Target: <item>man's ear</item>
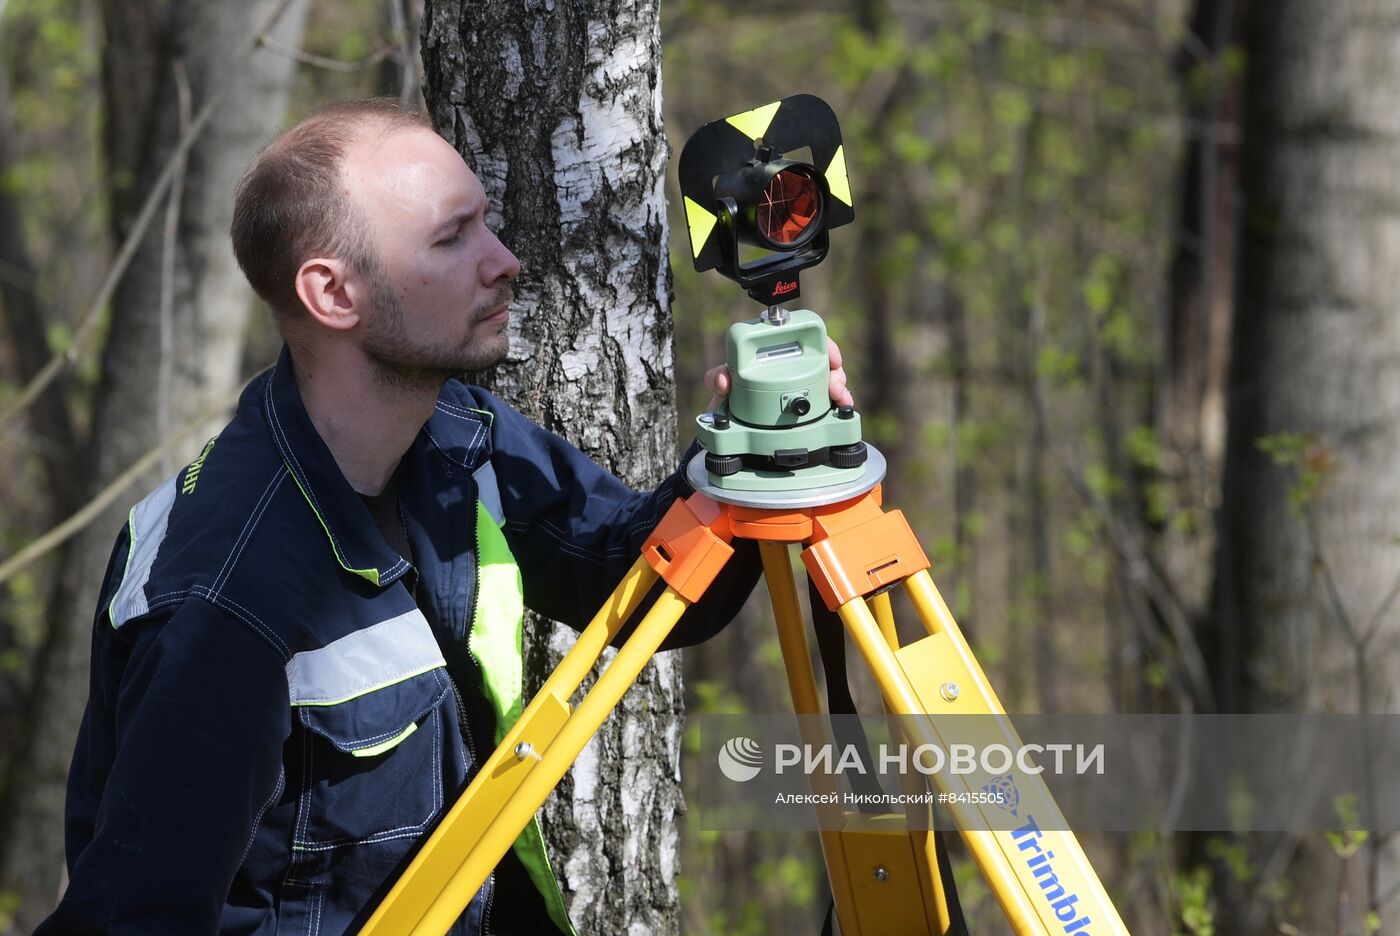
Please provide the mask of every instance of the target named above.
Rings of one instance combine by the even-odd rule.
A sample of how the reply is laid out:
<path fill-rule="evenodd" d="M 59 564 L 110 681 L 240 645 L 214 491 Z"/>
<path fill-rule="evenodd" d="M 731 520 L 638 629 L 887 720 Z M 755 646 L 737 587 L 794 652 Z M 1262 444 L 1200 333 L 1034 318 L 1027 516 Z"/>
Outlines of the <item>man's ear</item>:
<path fill-rule="evenodd" d="M 359 321 L 363 298 L 360 282 L 350 282 L 346 265 L 342 260 L 331 258 L 313 258 L 304 262 L 298 270 L 295 279 L 295 290 L 302 304 L 316 322 L 330 329 L 346 330 L 355 326 Z"/>

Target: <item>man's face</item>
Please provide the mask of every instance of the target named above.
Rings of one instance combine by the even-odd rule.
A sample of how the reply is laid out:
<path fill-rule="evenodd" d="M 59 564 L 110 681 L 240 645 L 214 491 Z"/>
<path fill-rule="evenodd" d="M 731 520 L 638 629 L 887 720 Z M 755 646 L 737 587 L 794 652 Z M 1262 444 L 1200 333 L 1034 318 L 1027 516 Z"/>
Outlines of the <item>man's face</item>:
<path fill-rule="evenodd" d="M 484 224 L 487 202 L 481 184 L 453 148 L 430 130 L 410 129 L 388 132 L 372 131 L 348 150 L 342 173 L 366 225 L 369 245 L 378 258 L 377 269 L 360 271 L 366 278 L 371 303 L 363 318 L 363 349 L 387 384 L 439 384 L 453 374 L 485 368 L 502 360 L 507 348 L 508 305 L 514 299 L 509 284 L 519 272 L 519 262 Z"/>

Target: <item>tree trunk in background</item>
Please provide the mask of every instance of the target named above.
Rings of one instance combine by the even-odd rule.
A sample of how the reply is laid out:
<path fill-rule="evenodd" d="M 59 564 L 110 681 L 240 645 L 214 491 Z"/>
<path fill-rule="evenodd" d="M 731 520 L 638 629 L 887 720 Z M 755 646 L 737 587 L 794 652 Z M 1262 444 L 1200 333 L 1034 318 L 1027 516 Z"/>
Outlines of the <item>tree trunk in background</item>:
<path fill-rule="evenodd" d="M 1239 138 L 1227 129 L 1239 123 L 1244 79 L 1228 64 L 1242 39 L 1243 11 L 1248 0 L 1196 0 L 1188 35 L 1178 51 L 1177 70 L 1188 114 L 1201 125 L 1200 133 L 1184 147 L 1178 210 L 1178 233 L 1169 274 L 1170 295 L 1160 364 L 1157 424 L 1165 458 L 1162 469 L 1202 521 L 1198 529 L 1186 534 L 1159 529 L 1157 539 L 1164 564 L 1198 621 L 1209 609 L 1213 571 L 1214 535 L 1205 520 L 1218 497 L 1224 460 L 1226 391 L 1231 320 L 1234 310 Z M 1214 690 L 1226 711 L 1238 706 L 1237 687 L 1217 682 Z"/>
<path fill-rule="evenodd" d="M 160 220 L 148 232 L 114 299 L 89 452 L 81 484 L 90 497 L 173 431 L 199 417 L 209 418 L 211 429 L 190 441 L 166 469 L 194 453 L 227 413 L 211 412 L 233 392 L 241 376 L 237 371 L 251 296 L 234 261 L 228 235 L 234 185 L 260 144 L 276 130 L 295 68 L 292 59 L 265 50 L 236 63 L 232 55 L 284 0 L 237 3 L 183 0 L 171 7 L 161 70 L 181 69 L 190 91 L 188 112 L 196 112 L 209 94 L 226 91 L 215 117 L 187 156 L 174 241 L 168 243 Z M 37 666 L 26 744 L 4 813 L 4 860 L 0 867 L 0 889 L 14 893 L 22 903 L 17 922 L 26 929 L 51 908 L 59 892 L 63 866 L 62 821 L 66 774 L 87 693 L 89 636 L 96 595 L 114 538 L 131 503 L 160 480 L 154 473 L 84 530 L 70 545 L 50 617 L 51 631 Z M 154 137 L 143 147 L 136 192 L 147 192 L 181 136 L 180 106 L 170 91 L 148 105 Z M 291 0 L 272 34 L 278 43 L 298 47 L 308 0 Z M 168 289 L 168 317 L 162 329 L 162 288 Z M 158 79 L 151 87 L 173 88 L 173 84 Z M 107 69 L 109 81 L 122 70 Z M 118 216 L 131 204 L 118 204 Z"/>
<path fill-rule="evenodd" d="M 21 207 L 14 194 L 0 187 L 0 310 L 4 316 L 6 330 L 22 381 L 33 380 L 51 356 L 46 327 L 51 323 L 37 292 L 36 274 L 27 245 Z M 70 466 L 78 451 L 76 430 L 68 406 L 69 382 L 63 374 L 35 399 L 28 421 L 28 430 L 43 442 L 36 447 L 43 455 L 44 470 L 52 501 L 50 511 L 55 524 L 74 508 L 74 481 Z M 9 143 L 15 136 L 7 77 L 0 73 L 0 178 L 12 169 L 13 159 Z"/>
<path fill-rule="evenodd" d="M 425 98 L 439 131 L 462 152 L 486 188 L 493 210 L 490 221 L 523 263 L 508 360 L 482 380 L 538 422 L 560 433 L 635 487 L 651 486 L 674 468 L 676 423 L 663 178 L 668 149 L 662 132 L 660 43 L 656 0 L 604 4 L 588 0 L 532 0 L 511 6 L 444 0 L 427 3 L 424 16 Z M 681 727 L 680 660 L 669 654 L 658 657 L 587 748 L 543 810 L 544 830 L 574 924 L 584 933 L 671 933 L 679 926 L 676 888 L 678 816 L 683 807 L 677 782 Z M 573 641 L 575 632 L 542 620 L 527 625 L 527 691 L 534 691 Z"/>
<path fill-rule="evenodd" d="M 103 27 L 102 82 L 103 110 L 108 117 L 103 122 L 103 148 L 107 171 L 108 196 L 111 207 L 111 226 L 118 243 L 124 238 L 146 195 L 139 185 L 147 153 L 156 145 L 152 124 L 159 107 L 158 93 L 162 87 L 169 88 L 169 62 L 160 47 L 167 33 L 171 7 L 169 0 L 100 0 Z"/>
<path fill-rule="evenodd" d="M 1400 446 L 1400 242 L 1394 234 L 1400 217 L 1400 112 L 1393 106 L 1400 89 L 1400 17 L 1376 4 L 1357 0 L 1290 0 L 1251 6 L 1244 179 L 1243 284 L 1234 342 L 1220 591 L 1222 634 L 1242 650 L 1242 671 L 1223 675 L 1241 681 L 1247 710 L 1400 711 L 1400 618 L 1388 601 L 1400 573 L 1400 495 L 1395 458 Z M 1353 866 L 1374 860 L 1368 888 L 1354 887 L 1350 904 L 1359 911 L 1394 884 L 1400 867 L 1363 851 Z M 1301 470 L 1323 479 L 1303 518 L 1289 507 L 1290 488 Z M 1294 467 L 1276 466 L 1257 442 L 1284 433 L 1315 434 L 1281 450 Z M 1311 873 L 1304 889 L 1311 894 L 1337 893 Z M 1392 903 L 1380 931 L 1395 932 L 1398 917 Z M 1337 859 L 1319 846 L 1323 863 L 1335 874 Z"/>

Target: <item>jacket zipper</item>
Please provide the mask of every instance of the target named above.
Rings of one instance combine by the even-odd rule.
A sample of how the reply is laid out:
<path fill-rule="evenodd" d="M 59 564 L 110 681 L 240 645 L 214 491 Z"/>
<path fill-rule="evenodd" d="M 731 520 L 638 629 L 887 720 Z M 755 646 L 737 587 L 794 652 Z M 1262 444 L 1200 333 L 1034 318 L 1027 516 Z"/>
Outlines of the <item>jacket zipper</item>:
<path fill-rule="evenodd" d="M 473 775 L 480 766 L 478 762 L 464 702 L 460 691 L 454 679 L 448 673 L 448 679 L 454 698 L 460 726 L 471 760 L 470 768 Z"/>
<path fill-rule="evenodd" d="M 495 872 L 494 870 L 488 875 L 487 884 L 487 894 L 482 919 L 481 932 L 482 936 L 490 936 L 491 932 L 489 923 L 493 902 L 495 890 Z"/>
<path fill-rule="evenodd" d="M 480 555 L 481 551 L 479 526 L 480 518 L 476 511 L 476 503 L 479 498 L 479 490 L 476 481 L 472 477 L 470 502 L 473 510 L 474 553 L 473 558 L 475 566 L 464 625 L 468 658 L 475 670 L 484 692 L 484 675 L 482 667 L 473 650 L 471 640 L 480 586 Z M 457 697 L 459 716 L 472 758 L 472 777 L 476 775 L 482 765 L 477 756 L 464 704 L 459 693 Z M 481 936 L 490 936 L 489 922 L 495 891 L 495 873 L 494 868 L 487 877 L 485 903 L 481 923 Z"/>
<path fill-rule="evenodd" d="M 480 542 L 479 517 L 476 505 L 479 498 L 479 486 L 474 477 L 470 477 L 470 496 L 467 501 L 471 506 L 474 538 L 473 543 L 474 548 L 473 559 L 475 566 L 464 625 L 468 656 L 479 675 L 482 671 L 481 665 L 472 648 L 471 642 L 472 632 L 480 585 Z"/>

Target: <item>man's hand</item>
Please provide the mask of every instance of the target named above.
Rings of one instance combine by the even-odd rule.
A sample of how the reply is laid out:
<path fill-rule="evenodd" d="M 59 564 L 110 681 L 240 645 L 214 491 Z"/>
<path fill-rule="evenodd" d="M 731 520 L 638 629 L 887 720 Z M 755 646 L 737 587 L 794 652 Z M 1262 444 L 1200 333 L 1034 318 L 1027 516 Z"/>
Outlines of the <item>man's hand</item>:
<path fill-rule="evenodd" d="M 847 388 L 847 378 L 843 367 L 840 349 L 832 339 L 828 337 L 828 350 L 830 366 L 829 385 L 829 394 L 832 401 L 838 405 L 854 405 L 853 396 Z M 729 393 L 732 385 L 729 368 L 724 363 L 711 368 L 706 373 L 704 379 L 705 386 L 713 392 L 707 411 L 713 412 L 723 404 Z"/>

